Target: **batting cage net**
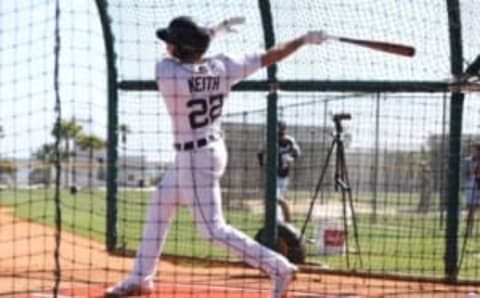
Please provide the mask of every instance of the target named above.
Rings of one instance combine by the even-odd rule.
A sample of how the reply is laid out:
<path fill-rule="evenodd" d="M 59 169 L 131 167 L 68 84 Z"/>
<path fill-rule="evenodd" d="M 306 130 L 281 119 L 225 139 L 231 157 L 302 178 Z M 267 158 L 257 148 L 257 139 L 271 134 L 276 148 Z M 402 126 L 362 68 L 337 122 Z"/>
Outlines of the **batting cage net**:
<path fill-rule="evenodd" d="M 95 297 L 133 295 L 163 297 L 280 297 L 283 289 L 288 297 L 476 297 L 480 295 L 480 173 L 479 22 L 480 6 L 476 0 L 414 1 L 393 0 L 261 1 L 104 1 L 19 0 L 0 3 L 0 297 Z M 307 42 L 286 59 L 255 72 L 234 84 L 228 97 L 189 100 L 190 114 L 176 114 L 168 101 L 168 91 L 210 92 L 218 83 L 206 71 L 230 71 L 221 63 L 196 70 L 204 79 L 190 81 L 181 75 L 198 65 L 171 60 L 174 66 L 156 66 L 168 53 L 181 55 L 156 36 L 156 29 L 168 27 L 172 18 L 192 15 L 182 26 L 218 28 L 205 56 L 233 55 L 230 62 L 247 53 L 261 55 L 265 50 L 302 35 Z M 187 139 L 176 122 L 187 117 L 196 132 L 218 120 L 222 132 Z M 176 36 L 174 27 L 160 34 L 199 46 L 187 30 Z M 294 280 L 288 285 L 294 265 L 298 267 Z"/>

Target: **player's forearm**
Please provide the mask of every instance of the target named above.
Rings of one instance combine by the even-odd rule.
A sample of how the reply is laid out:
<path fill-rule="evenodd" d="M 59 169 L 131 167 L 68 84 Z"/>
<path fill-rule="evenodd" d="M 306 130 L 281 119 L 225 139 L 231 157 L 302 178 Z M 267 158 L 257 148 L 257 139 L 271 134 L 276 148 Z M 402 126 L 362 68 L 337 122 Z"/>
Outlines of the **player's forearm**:
<path fill-rule="evenodd" d="M 261 58 L 261 64 L 263 67 L 268 66 L 277 62 L 285 58 L 297 50 L 303 45 L 308 44 L 320 45 L 329 38 L 324 31 L 309 31 L 304 35 L 284 43 L 281 43 L 268 50 Z"/>
<path fill-rule="evenodd" d="M 278 44 L 271 48 L 264 54 L 262 55 L 261 59 L 261 63 L 262 67 L 269 66 L 287 57 L 291 54 L 298 50 L 301 46 L 305 44 L 304 38 L 303 36 L 294 39 L 290 41 Z"/>

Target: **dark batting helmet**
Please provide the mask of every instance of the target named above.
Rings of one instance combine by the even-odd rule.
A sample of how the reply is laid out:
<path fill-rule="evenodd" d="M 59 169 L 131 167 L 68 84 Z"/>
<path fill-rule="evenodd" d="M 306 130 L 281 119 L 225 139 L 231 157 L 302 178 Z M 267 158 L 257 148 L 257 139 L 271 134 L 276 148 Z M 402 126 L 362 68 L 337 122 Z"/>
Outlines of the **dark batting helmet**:
<path fill-rule="evenodd" d="M 183 51 L 189 52 L 195 54 L 203 54 L 207 50 L 211 40 L 211 33 L 209 29 L 198 25 L 190 16 L 181 16 L 173 19 L 167 28 L 161 28 L 156 31 L 157 37 L 166 42 L 174 45 L 178 47 Z"/>
<path fill-rule="evenodd" d="M 281 131 L 286 130 L 287 126 L 285 121 L 281 120 L 279 120 L 277 124 L 278 130 Z"/>

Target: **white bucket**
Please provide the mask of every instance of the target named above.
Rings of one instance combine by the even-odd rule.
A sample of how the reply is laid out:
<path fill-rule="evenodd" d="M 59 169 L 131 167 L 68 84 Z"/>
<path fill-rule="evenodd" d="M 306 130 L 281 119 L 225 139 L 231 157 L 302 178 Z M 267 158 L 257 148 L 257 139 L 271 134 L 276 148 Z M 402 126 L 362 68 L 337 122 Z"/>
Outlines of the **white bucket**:
<path fill-rule="evenodd" d="M 313 220 L 315 224 L 315 249 L 317 254 L 325 256 L 345 255 L 346 250 L 346 235 L 344 227 L 344 222 L 342 210 L 341 208 L 324 205 L 319 205 L 314 211 L 313 216 Z"/>

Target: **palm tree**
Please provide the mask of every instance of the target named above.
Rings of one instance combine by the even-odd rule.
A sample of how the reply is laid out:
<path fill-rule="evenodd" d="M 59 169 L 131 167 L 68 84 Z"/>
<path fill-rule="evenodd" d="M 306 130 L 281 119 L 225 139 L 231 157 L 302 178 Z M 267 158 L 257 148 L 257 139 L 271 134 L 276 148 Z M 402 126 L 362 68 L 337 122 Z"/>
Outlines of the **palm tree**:
<path fill-rule="evenodd" d="M 127 140 L 127 135 L 131 133 L 131 130 L 127 124 L 122 124 L 119 126 L 119 130 L 121 135 L 121 141 L 124 147 L 125 147 Z"/>
<path fill-rule="evenodd" d="M 131 130 L 127 124 L 121 124 L 119 127 L 119 132 L 120 130 L 121 137 L 123 160 L 122 164 L 123 176 L 122 182 L 125 187 L 127 185 L 127 181 L 126 160 L 126 152 L 127 146 L 126 148 L 127 139 L 127 135 L 131 133 Z"/>
<path fill-rule="evenodd" d="M 81 150 L 88 150 L 89 154 L 89 157 L 90 163 L 93 159 L 93 152 L 97 150 L 100 150 L 106 147 L 106 143 L 104 140 L 97 136 L 93 135 L 80 135 L 78 138 L 77 142 Z M 91 183 L 91 180 L 89 180 L 89 183 Z"/>
<path fill-rule="evenodd" d="M 75 150 L 77 138 L 81 135 L 83 129 L 81 125 L 78 125 L 74 119 L 68 121 L 66 120 L 61 120 L 59 126 L 57 123 L 52 131 L 52 135 L 57 138 L 64 142 L 64 154 L 62 154 L 65 160 L 66 164 L 65 179 L 65 183 L 68 188 L 69 184 L 69 170 L 71 166 L 70 163 L 70 157 L 76 152 L 70 150 L 70 145 L 73 140 L 73 146 Z"/>
<path fill-rule="evenodd" d="M 0 179 L 4 175 L 7 175 L 3 178 L 6 178 L 7 185 L 11 184 L 15 179 L 16 172 L 18 171 L 18 168 L 14 161 L 6 160 L 0 160 Z"/>
<path fill-rule="evenodd" d="M 44 144 L 38 149 L 33 154 L 33 155 L 35 159 L 47 164 L 52 164 L 55 160 L 55 154 L 54 145 L 52 144 Z"/>
<path fill-rule="evenodd" d="M 55 153 L 55 148 L 54 144 L 44 144 L 34 152 L 33 155 L 34 158 L 42 163 L 42 167 L 33 169 L 29 176 L 33 177 L 39 177 L 47 188 L 49 187 L 51 180 L 51 167 L 54 162 L 56 158 Z"/>
<path fill-rule="evenodd" d="M 6 180 L 7 184 L 8 185 L 14 181 L 15 180 L 15 176 L 18 169 L 17 165 L 12 161 L 6 160 L 2 160 L 1 155 L 0 158 L 0 181 L 2 180 Z M 5 137 L 3 128 L 0 124 L 0 139 L 4 138 Z M 5 177 L 1 176 L 5 175 Z"/>
<path fill-rule="evenodd" d="M 99 150 L 105 148 L 106 144 L 104 140 L 97 136 L 93 135 L 80 135 L 77 141 L 77 143 L 82 150 L 89 150 L 92 154 L 94 150 Z"/>

